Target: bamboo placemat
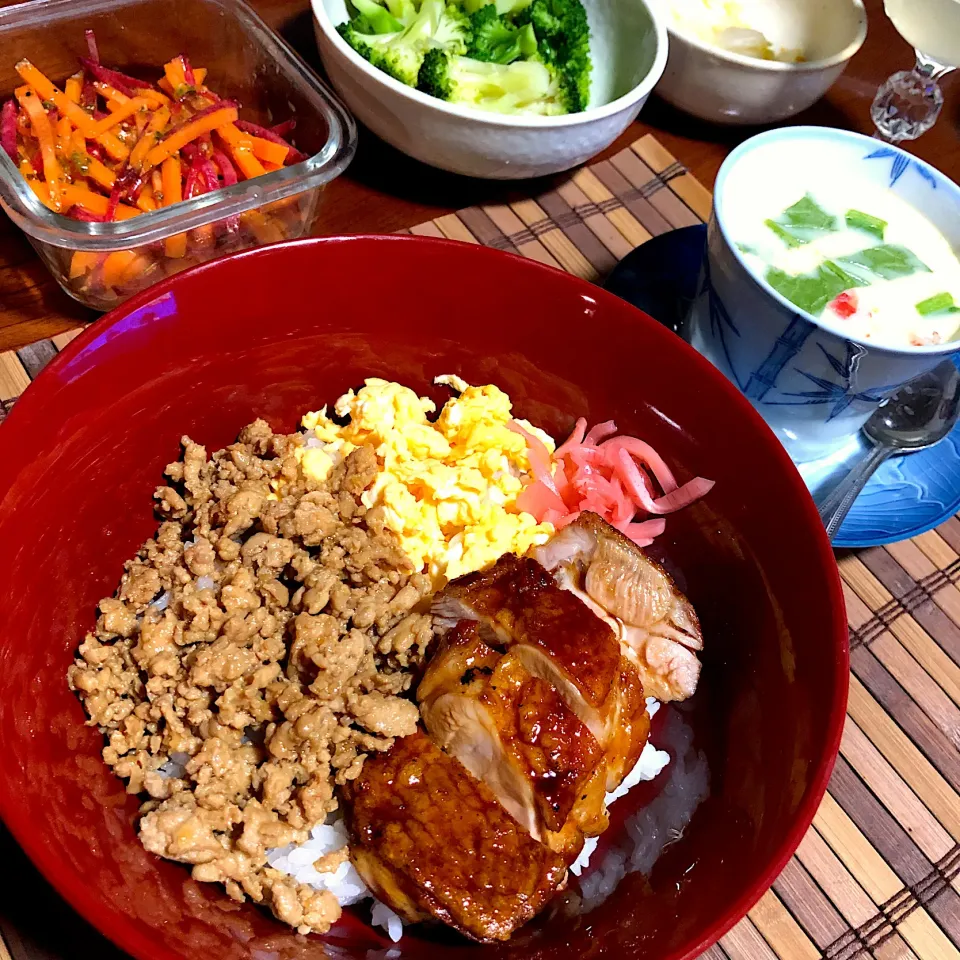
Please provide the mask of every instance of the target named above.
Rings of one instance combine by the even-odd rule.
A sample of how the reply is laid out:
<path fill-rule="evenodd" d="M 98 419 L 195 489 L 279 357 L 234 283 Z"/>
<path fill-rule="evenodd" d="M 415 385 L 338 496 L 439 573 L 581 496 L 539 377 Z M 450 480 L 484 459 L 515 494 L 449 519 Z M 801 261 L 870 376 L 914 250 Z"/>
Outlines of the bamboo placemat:
<path fill-rule="evenodd" d="M 839 758 L 827 794 L 808 835 L 775 884 L 741 923 L 703 956 L 709 960 L 960 960 L 960 587 L 960 519 L 953 518 L 940 527 L 908 542 L 846 554 L 839 561 L 850 626 L 852 672 L 848 715 Z M 415 227 L 408 232 L 477 243 L 521 254 L 593 281 L 601 282 L 620 258 L 653 235 L 707 219 L 711 194 L 649 134 L 612 158 L 577 171 L 538 196 L 503 205 L 469 208 Z M 53 905 L 18 914 L 0 897 L 0 960 L 75 956 L 114 951 L 89 929 L 53 944 L 38 934 Z M 0 417 L 46 363 L 77 331 L 0 356 Z"/>

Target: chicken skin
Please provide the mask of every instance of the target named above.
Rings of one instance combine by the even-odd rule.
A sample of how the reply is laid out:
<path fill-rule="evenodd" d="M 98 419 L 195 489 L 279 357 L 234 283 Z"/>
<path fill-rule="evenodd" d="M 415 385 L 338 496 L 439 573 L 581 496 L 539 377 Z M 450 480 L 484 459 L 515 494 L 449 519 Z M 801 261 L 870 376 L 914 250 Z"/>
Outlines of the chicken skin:
<path fill-rule="evenodd" d="M 543 908 L 565 880 L 567 866 L 562 857 L 531 838 L 501 806 L 488 787 L 470 775 L 460 762 L 442 751 L 421 731 L 396 741 L 392 749 L 367 760 L 359 777 L 345 786 L 347 824 L 354 841 L 351 852 L 355 866 L 371 890 L 409 922 L 436 917 L 472 939 L 484 942 L 504 940 Z"/>
<path fill-rule="evenodd" d="M 487 784 L 504 807 L 527 832 L 573 861 L 582 847 L 583 835 L 597 836 L 608 824 L 603 800 L 607 780 L 604 749 L 551 685 L 529 673 L 515 653 L 497 654 L 483 642 L 477 621 L 462 621 L 445 636 L 417 692 L 425 725 L 435 744 L 458 758 L 473 775 Z M 440 673 L 448 680 L 445 684 L 435 682 Z"/>
<path fill-rule="evenodd" d="M 452 626 L 464 619 L 479 621 L 485 641 L 493 645 L 510 646 L 532 675 L 552 684 L 603 747 L 611 737 L 621 653 L 616 634 L 570 592 L 559 589 L 552 576 L 534 559 L 505 555 L 490 569 L 458 578 L 435 598 L 432 609 L 438 627 Z"/>
<path fill-rule="evenodd" d="M 670 576 L 638 547 L 595 514 L 586 512 L 546 544 L 533 550 L 532 556 L 556 577 L 559 584 L 582 600 L 614 630 L 639 671 L 646 694 L 662 701 L 677 701 L 693 696 L 698 682 L 701 665 L 696 653 L 703 647 L 702 631 L 692 604 L 677 588 Z"/>

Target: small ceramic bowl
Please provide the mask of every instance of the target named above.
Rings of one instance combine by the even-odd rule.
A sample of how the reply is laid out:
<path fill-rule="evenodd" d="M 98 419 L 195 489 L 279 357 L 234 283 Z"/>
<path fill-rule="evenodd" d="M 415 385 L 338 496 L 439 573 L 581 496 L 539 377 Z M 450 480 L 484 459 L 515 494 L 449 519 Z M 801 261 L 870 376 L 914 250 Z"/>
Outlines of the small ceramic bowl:
<path fill-rule="evenodd" d="M 519 179 L 558 173 L 583 163 L 610 145 L 635 118 L 662 74 L 667 58 L 667 34 L 662 20 L 644 0 L 624 0 L 615 4 L 598 0 L 584 0 L 591 28 L 591 57 L 593 64 L 590 108 L 580 113 L 557 117 L 517 117 L 457 107 L 406 86 L 368 64 L 339 35 L 334 28 L 349 18 L 344 0 L 311 0 L 318 48 L 328 76 L 355 116 L 382 139 L 419 161 L 456 173 L 489 179 Z"/>
<path fill-rule="evenodd" d="M 797 64 L 757 59 L 709 45 L 676 27 L 668 11 L 672 0 L 656 0 L 667 22 L 669 38 L 668 64 L 656 92 L 670 104 L 701 119 L 722 124 L 760 125 L 781 121 L 809 107 L 827 92 L 865 41 L 868 23 L 862 0 L 768 0 L 750 11 L 752 26 L 761 31 L 772 43 L 788 49 L 799 48 L 805 51 L 805 61 Z"/>
<path fill-rule="evenodd" d="M 929 220 L 955 250 L 960 250 L 960 187 L 934 168 L 898 148 L 852 132 L 816 127 L 793 127 L 763 133 L 744 142 L 728 156 L 717 177 L 699 293 L 687 318 L 685 335 L 689 342 L 726 374 L 756 407 L 797 463 L 814 461 L 836 452 L 854 437 L 881 401 L 907 382 L 939 364 L 946 357 L 960 354 L 960 339 L 938 345 L 897 349 L 850 337 L 793 305 L 749 269 L 728 230 L 725 213 L 762 175 L 777 176 L 777 165 L 767 160 L 772 146 L 787 143 L 811 170 L 866 180 L 891 190 Z"/>

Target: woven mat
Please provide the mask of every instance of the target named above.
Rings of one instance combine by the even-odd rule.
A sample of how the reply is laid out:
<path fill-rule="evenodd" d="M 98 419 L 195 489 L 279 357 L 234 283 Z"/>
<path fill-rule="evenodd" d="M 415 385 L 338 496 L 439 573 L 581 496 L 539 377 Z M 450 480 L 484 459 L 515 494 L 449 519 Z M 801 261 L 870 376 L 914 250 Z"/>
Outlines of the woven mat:
<path fill-rule="evenodd" d="M 848 716 L 839 759 L 827 795 L 806 838 L 778 880 L 744 920 L 704 955 L 708 960 L 859 960 L 960 960 L 960 587 L 960 519 L 954 518 L 936 530 L 897 545 L 848 554 L 839 559 L 850 626 L 852 670 Z M 612 158 L 580 170 L 537 197 L 505 205 L 469 208 L 410 229 L 410 233 L 478 243 L 521 254 L 593 281 L 601 281 L 620 258 L 653 235 L 699 222 L 709 215 L 711 195 L 649 134 Z M 59 349 L 75 336 L 76 331 L 0 356 L 0 416 Z M 14 917 L 0 915 L 0 927 L 13 960 L 36 960 L 51 953 L 28 948 L 31 935 Z"/>

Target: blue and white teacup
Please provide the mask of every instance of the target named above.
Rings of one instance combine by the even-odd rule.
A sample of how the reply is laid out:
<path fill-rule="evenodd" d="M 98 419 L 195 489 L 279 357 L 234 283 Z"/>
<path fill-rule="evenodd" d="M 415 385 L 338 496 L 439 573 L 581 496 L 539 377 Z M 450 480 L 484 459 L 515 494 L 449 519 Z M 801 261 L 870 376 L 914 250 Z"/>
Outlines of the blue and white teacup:
<path fill-rule="evenodd" d="M 761 153 L 776 144 L 781 157 L 785 141 L 804 162 L 830 176 L 867 178 L 878 186 L 889 188 L 935 226 L 955 250 L 960 249 L 960 187 L 932 167 L 895 146 L 851 132 L 819 127 L 792 127 L 765 132 L 744 142 L 729 155 L 718 174 L 698 295 L 687 318 L 685 338 L 731 380 L 755 406 L 798 464 L 825 457 L 844 446 L 859 430 L 884 398 L 951 355 L 960 355 L 960 339 L 937 345 L 896 349 L 844 335 L 791 303 L 748 268 L 734 238 L 728 231 L 730 206 L 745 201 L 751 178 L 733 176 L 739 164 L 752 154 L 751 169 L 774 178 L 781 174 L 775 165 L 765 166 Z"/>

